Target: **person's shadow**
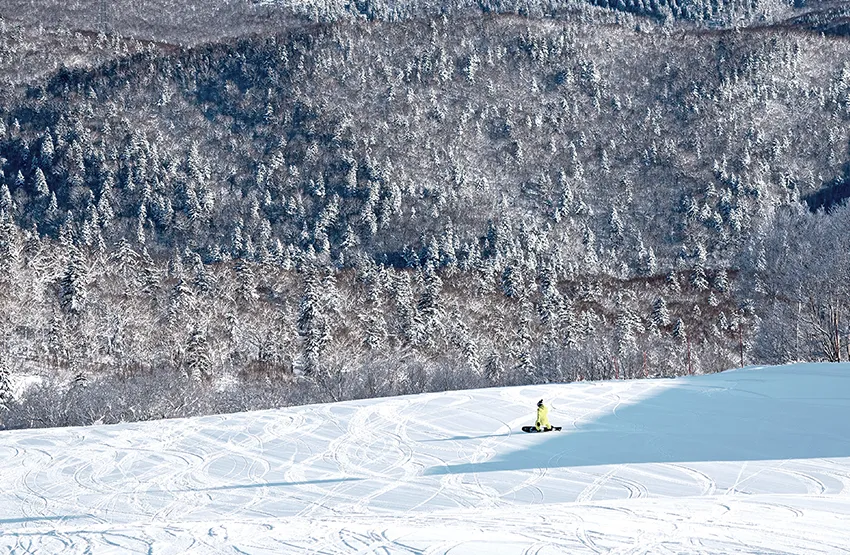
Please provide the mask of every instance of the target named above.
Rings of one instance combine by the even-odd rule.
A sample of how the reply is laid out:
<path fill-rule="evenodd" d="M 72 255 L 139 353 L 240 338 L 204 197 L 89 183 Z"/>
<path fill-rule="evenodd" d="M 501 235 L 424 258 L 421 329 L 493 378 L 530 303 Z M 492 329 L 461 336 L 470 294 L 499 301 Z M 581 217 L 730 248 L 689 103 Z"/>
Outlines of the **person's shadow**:
<path fill-rule="evenodd" d="M 426 469 L 424 474 L 431 475 L 638 463 L 663 463 L 709 461 L 744 461 L 850 457 L 850 364 L 813 364 L 735 371 L 709 376 L 673 380 L 656 395 L 630 405 L 623 405 L 595 421 L 575 427 L 564 426 L 563 431 L 534 436 L 533 446 L 507 453 L 485 462 L 442 465 Z"/>

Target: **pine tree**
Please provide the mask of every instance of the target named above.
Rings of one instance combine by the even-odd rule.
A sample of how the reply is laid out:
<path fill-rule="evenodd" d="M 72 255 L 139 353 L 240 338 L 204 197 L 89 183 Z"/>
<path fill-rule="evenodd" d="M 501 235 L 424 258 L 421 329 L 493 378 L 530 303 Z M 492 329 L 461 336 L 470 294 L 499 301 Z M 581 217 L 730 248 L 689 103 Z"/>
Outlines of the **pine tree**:
<path fill-rule="evenodd" d="M 502 273 L 502 292 L 509 298 L 514 299 L 521 298 L 524 293 L 524 285 L 521 271 L 513 264 L 507 264 Z"/>
<path fill-rule="evenodd" d="M 113 262 L 119 273 L 126 278 L 134 272 L 138 263 L 139 255 L 132 248 L 129 242 L 126 238 L 122 237 L 119 241 L 115 252 L 113 256 Z"/>
<path fill-rule="evenodd" d="M 10 371 L 6 353 L 0 353 L 0 413 L 8 409 L 14 399 L 11 381 Z"/>
<path fill-rule="evenodd" d="M 393 286 L 393 299 L 397 321 L 398 333 L 408 342 L 413 342 L 416 336 L 415 323 L 417 319 L 416 308 L 413 291 L 411 285 L 410 275 L 408 271 L 401 270 L 394 273 Z"/>
<path fill-rule="evenodd" d="M 235 269 L 237 278 L 237 297 L 243 302 L 249 305 L 253 304 L 259 297 L 257 289 L 257 282 L 255 274 L 250 264 L 241 260 L 237 262 Z"/>
<path fill-rule="evenodd" d="M 17 265 L 19 259 L 21 242 L 19 232 L 16 226 L 9 215 L 5 211 L 0 211 L 0 282 L 7 282 L 12 281 L 14 270 Z"/>
<path fill-rule="evenodd" d="M 727 291 L 729 286 L 728 278 L 727 273 L 724 269 L 720 269 L 715 275 L 713 282 L 714 287 L 717 291 L 722 293 Z"/>
<path fill-rule="evenodd" d="M 531 324 L 529 316 L 530 310 L 526 302 L 520 306 L 518 329 L 516 336 L 516 342 L 513 349 L 513 355 L 516 360 L 515 370 L 522 376 L 527 379 L 536 380 L 535 369 L 531 355 L 532 338 L 531 331 Z"/>
<path fill-rule="evenodd" d="M 83 259 L 81 254 L 75 248 L 71 253 L 60 282 L 60 305 L 65 312 L 72 315 L 76 315 L 81 312 L 85 305 L 87 295 L 86 272 Z"/>
<path fill-rule="evenodd" d="M 152 296 L 158 289 L 162 281 L 162 277 L 159 269 L 145 247 L 142 252 L 140 284 L 141 290 L 145 293 Z"/>
<path fill-rule="evenodd" d="M 191 380 L 197 382 L 210 377 L 212 364 L 211 363 L 208 341 L 205 332 L 198 328 L 193 328 L 190 333 L 187 345 L 185 362 L 188 375 Z"/>
<path fill-rule="evenodd" d="M 624 225 L 618 211 L 617 211 L 616 207 L 612 207 L 611 213 L 609 219 L 609 224 L 611 231 L 617 242 L 618 242 L 622 239 L 624 230 Z"/>
<path fill-rule="evenodd" d="M 2 182 L 2 169 L 0 169 L 0 213 L 6 212 L 4 213 L 11 215 L 13 211 L 14 206 L 12 197 L 9 188 L 7 184 Z"/>
<path fill-rule="evenodd" d="M 40 165 L 48 168 L 52 166 L 55 152 L 53 140 L 49 130 L 48 130 L 41 142 L 40 151 Z"/>
<path fill-rule="evenodd" d="M 141 203 L 138 209 L 136 221 L 136 239 L 139 244 L 144 245 L 146 241 L 145 224 L 147 220 L 147 209 L 145 203 Z"/>
<path fill-rule="evenodd" d="M 35 192 L 38 197 L 45 197 L 50 195 L 51 191 L 49 190 L 45 176 L 41 168 L 36 168 L 34 175 L 33 188 Z"/>
<path fill-rule="evenodd" d="M 660 297 L 654 302 L 651 317 L 653 322 L 657 328 L 664 328 L 670 325 L 670 317 L 665 299 Z"/>
<path fill-rule="evenodd" d="M 56 194 L 52 190 L 50 193 L 50 200 L 47 201 L 47 207 L 44 211 L 44 218 L 47 223 L 54 226 L 58 226 L 62 224 L 62 214 L 59 210 L 59 203 L 56 199 Z"/>
<path fill-rule="evenodd" d="M 455 347 L 460 351 L 467 369 L 477 374 L 481 371 L 481 364 L 478 355 L 478 349 L 476 344 L 471 336 L 469 328 L 460 320 L 456 320 L 453 328 L 453 342 Z"/>
<path fill-rule="evenodd" d="M 643 325 L 640 318 L 632 311 L 628 305 L 628 298 L 619 294 L 616 305 L 618 313 L 615 322 L 615 336 L 617 344 L 618 352 L 621 356 L 635 352 L 637 349 L 637 334 L 644 331 Z"/>
<path fill-rule="evenodd" d="M 686 335 L 685 325 L 682 319 L 678 319 L 675 324 L 673 331 L 673 337 L 683 342 L 687 339 L 687 333 Z"/>
<path fill-rule="evenodd" d="M 699 291 L 704 291 L 708 289 L 709 285 L 707 280 L 704 266 L 698 260 L 690 274 L 690 282 L 695 289 Z"/>
<path fill-rule="evenodd" d="M 180 328 L 182 323 L 186 321 L 188 312 L 194 300 L 193 291 L 185 279 L 181 275 L 177 280 L 170 293 L 168 309 L 168 320 L 170 325 L 174 328 Z"/>
<path fill-rule="evenodd" d="M 318 269 L 310 269 L 305 278 L 304 293 L 300 303 L 298 323 L 299 331 L 304 339 L 305 356 L 306 362 L 304 372 L 308 375 L 314 374 L 320 367 L 321 358 L 331 341 L 331 330 L 326 311 L 324 290 L 321 276 Z"/>
<path fill-rule="evenodd" d="M 538 306 L 538 313 L 542 323 L 546 326 L 553 332 L 561 322 L 564 305 L 564 300 L 557 288 L 555 282 L 555 271 L 550 268 L 545 268 L 540 272 L 539 283 L 541 300 Z"/>
<path fill-rule="evenodd" d="M 196 255 L 194 266 L 195 275 L 193 281 L 193 285 L 198 293 L 208 293 L 214 289 L 217 283 L 216 277 L 209 271 L 207 269 L 200 257 Z"/>
<path fill-rule="evenodd" d="M 431 341 L 436 336 L 442 335 L 444 331 L 444 314 L 440 302 L 443 283 L 433 265 L 429 264 L 424 267 L 422 278 L 423 284 L 423 290 L 417 306 L 420 319 L 418 336 L 426 341 Z"/>
<path fill-rule="evenodd" d="M 658 264 L 654 249 L 650 246 L 647 251 L 647 255 L 645 261 L 645 271 L 646 275 L 653 276 L 658 270 Z"/>

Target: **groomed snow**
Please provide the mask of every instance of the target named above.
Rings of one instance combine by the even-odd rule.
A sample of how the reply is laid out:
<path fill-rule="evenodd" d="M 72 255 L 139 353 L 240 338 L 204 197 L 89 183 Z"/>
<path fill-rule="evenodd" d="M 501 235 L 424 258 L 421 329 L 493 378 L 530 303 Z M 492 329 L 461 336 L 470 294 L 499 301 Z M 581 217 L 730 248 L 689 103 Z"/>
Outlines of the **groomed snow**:
<path fill-rule="evenodd" d="M 552 385 L 443 393 L 189 419 L 95 427 L 1 432 L 0 437 L 0 553 L 322 553 L 547 554 L 562 553 L 850 553 L 850 364 L 753 368 L 691 378 Z M 561 433 L 523 434 L 519 427 L 532 423 L 536 401 L 543 396 L 551 405 L 551 421 L 565 427 Z"/>

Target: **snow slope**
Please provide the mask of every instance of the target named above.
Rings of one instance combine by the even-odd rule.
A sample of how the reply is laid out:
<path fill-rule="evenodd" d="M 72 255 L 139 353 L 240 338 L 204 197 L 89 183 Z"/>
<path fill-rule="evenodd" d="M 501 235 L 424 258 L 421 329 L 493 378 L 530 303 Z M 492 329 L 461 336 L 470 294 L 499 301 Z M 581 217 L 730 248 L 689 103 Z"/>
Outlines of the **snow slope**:
<path fill-rule="evenodd" d="M 179 420 L 81 428 L 0 432 L 0 553 L 450 553 L 454 554 L 655 553 L 850 553 L 850 365 L 826 364 L 747 369 L 691 378 L 554 385 L 455 392 Z M 542 396 L 550 402 L 552 423 L 564 425 L 562 433 L 524 434 L 518 428 L 533 421 L 535 402 Z"/>

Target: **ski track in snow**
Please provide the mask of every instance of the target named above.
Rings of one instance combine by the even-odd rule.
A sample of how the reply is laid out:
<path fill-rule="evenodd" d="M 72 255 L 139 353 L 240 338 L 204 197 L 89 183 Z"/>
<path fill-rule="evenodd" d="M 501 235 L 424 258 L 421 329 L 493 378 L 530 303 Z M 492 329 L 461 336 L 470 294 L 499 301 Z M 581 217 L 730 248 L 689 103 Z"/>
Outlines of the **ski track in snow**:
<path fill-rule="evenodd" d="M 850 365 L 799 365 L 773 368 L 752 368 L 715 375 L 671 380 L 617 381 L 453 392 L 164 421 L 80 428 L 0 432 L 0 553 L 100 553 L 485 554 L 548 555 L 558 553 L 850 553 Z M 564 425 L 561 433 L 525 434 L 519 428 L 534 419 L 534 405 L 541 396 L 550 404 L 553 423 Z M 818 409 L 832 420 L 815 427 L 808 419 Z"/>

